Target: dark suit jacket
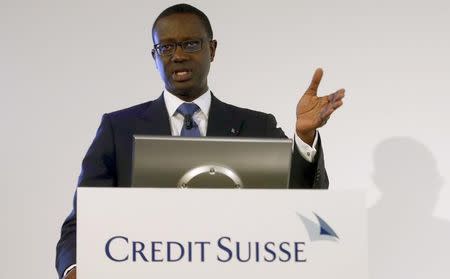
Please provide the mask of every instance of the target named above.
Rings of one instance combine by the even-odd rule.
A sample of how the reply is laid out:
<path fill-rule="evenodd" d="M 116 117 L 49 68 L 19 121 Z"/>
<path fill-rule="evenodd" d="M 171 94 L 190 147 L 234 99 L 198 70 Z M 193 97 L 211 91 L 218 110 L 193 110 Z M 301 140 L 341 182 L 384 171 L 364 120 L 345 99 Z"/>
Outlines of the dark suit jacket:
<path fill-rule="evenodd" d="M 109 187 L 113 186 L 126 187 L 131 184 L 132 148 L 133 135 L 137 134 L 146 135 L 171 135 L 169 117 L 162 94 L 158 99 L 126 109 L 104 115 L 94 140 L 87 152 L 82 164 L 82 169 L 77 186 L 84 186 Z M 222 102 L 212 96 L 207 129 L 207 136 L 228 137 L 235 137 L 286 138 L 285 133 L 281 129 L 276 127 L 276 121 L 273 115 L 236 107 Z M 291 167 L 290 188 L 328 189 L 328 180 L 324 165 L 323 153 L 319 139 L 319 144 L 314 163 L 307 162 L 299 153 L 297 147 L 294 148 Z M 57 245 L 56 266 L 60 278 L 65 269 L 76 262 L 76 193 L 73 204 L 74 208 L 63 224 L 61 232 L 61 237 Z M 234 129 L 234 134 L 230 131 Z"/>

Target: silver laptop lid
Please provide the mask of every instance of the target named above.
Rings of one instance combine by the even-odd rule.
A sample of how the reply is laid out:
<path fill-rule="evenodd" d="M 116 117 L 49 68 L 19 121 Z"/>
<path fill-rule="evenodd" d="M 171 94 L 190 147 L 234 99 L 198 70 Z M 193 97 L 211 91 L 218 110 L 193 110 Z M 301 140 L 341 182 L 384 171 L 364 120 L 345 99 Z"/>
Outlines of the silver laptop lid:
<path fill-rule="evenodd" d="M 197 138 L 165 136 L 161 137 L 134 135 L 132 179 L 132 187 L 170 187 L 195 188 L 288 188 L 292 151 L 292 141 L 288 139 L 228 138 L 201 137 Z"/>

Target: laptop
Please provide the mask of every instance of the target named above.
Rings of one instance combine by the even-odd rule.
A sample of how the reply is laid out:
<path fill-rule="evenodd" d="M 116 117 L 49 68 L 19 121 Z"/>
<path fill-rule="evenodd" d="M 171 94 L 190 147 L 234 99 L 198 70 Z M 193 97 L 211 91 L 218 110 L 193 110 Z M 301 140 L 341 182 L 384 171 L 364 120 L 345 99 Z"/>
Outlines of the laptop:
<path fill-rule="evenodd" d="M 288 188 L 292 153 L 292 140 L 284 139 L 239 138 L 191 137 L 156 136 L 135 135 L 133 147 L 132 182 L 132 187 L 185 188 L 242 188 L 281 189 Z"/>

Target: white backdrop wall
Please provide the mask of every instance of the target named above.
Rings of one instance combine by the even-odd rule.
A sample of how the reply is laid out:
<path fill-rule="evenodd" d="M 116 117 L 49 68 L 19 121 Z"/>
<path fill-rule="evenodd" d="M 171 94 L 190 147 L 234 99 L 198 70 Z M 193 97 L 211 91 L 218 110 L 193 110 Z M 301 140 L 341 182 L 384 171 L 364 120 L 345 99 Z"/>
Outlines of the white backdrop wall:
<path fill-rule="evenodd" d="M 417 1 L 396 0 L 366 1 L 349 0 L 335 1 L 234 1 L 190 1 L 209 16 L 219 45 L 210 75 L 210 87 L 221 100 L 241 106 L 273 113 L 287 134 L 294 135 L 295 104 L 307 86 L 316 67 L 323 67 L 325 71 L 319 94 L 326 94 L 345 86 L 347 93 L 344 106 L 321 131 L 332 189 L 368 188 L 370 273 L 372 278 L 447 278 L 450 240 L 450 161 L 449 96 L 450 58 L 450 4 L 443 0 Z M 98 0 L 58 1 L 0 0 L 0 11 L 1 173 L 1 236 L 2 242 L 0 278 L 56 278 L 54 267 L 55 249 L 61 223 L 69 212 L 81 161 L 94 136 L 102 114 L 156 98 L 164 88 L 149 53 L 152 46 L 150 28 L 157 14 L 176 1 L 102 1 Z"/>

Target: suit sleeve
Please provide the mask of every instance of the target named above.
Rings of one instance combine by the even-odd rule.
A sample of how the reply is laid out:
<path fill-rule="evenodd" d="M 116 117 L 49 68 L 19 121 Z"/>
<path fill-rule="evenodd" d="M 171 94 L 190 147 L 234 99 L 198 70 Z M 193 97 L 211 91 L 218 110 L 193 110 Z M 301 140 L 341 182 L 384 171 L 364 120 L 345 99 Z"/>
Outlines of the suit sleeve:
<path fill-rule="evenodd" d="M 290 180 L 289 187 L 297 189 L 328 189 L 329 182 L 325 167 L 323 151 L 321 144 L 320 135 L 317 146 L 317 151 L 314 162 L 310 163 L 303 158 L 299 152 L 297 146 L 294 145 L 291 163 Z M 281 128 L 277 128 L 277 123 L 273 115 L 269 114 L 267 117 L 266 126 L 266 134 L 270 137 L 287 138 Z"/>
<path fill-rule="evenodd" d="M 105 114 L 97 131 L 95 138 L 83 159 L 81 173 L 78 182 L 78 186 L 86 186 L 107 187 L 116 186 L 117 182 L 115 155 L 115 146 L 113 129 L 109 115 Z M 73 209 L 62 225 L 60 238 L 57 244 L 56 251 L 56 267 L 59 277 L 61 279 L 66 268 L 76 263 L 76 202 L 77 196 L 75 192 L 73 203 Z"/>

